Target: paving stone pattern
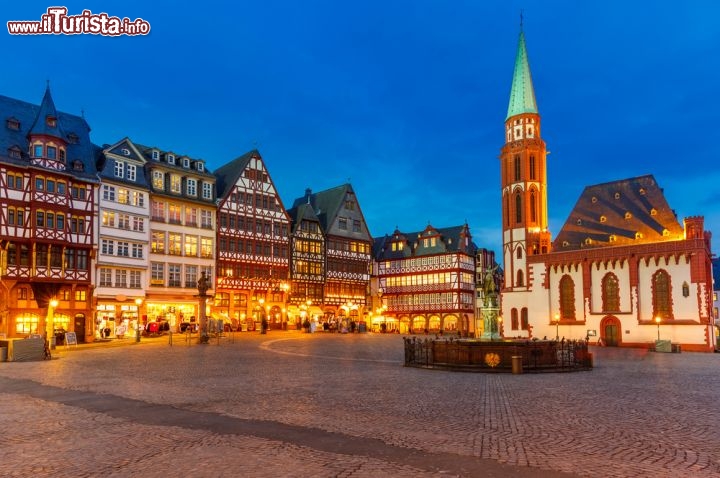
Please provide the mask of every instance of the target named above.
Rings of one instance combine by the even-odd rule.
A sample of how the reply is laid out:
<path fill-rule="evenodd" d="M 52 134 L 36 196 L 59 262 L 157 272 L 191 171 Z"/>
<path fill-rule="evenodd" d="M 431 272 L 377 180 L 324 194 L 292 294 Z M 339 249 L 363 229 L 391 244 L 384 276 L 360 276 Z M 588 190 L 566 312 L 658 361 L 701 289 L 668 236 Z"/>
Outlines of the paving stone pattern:
<path fill-rule="evenodd" d="M 719 354 L 663 354 L 631 349 L 593 348 L 596 368 L 589 372 L 511 375 L 422 370 L 402 367 L 403 338 L 390 334 L 304 334 L 278 331 L 267 334 L 239 333 L 201 346 L 174 339 L 173 347 L 163 338 L 56 349 L 51 361 L 0 364 L 0 477 L 172 476 L 219 477 L 421 477 L 426 476 L 549 477 L 693 477 L 720 476 Z"/>

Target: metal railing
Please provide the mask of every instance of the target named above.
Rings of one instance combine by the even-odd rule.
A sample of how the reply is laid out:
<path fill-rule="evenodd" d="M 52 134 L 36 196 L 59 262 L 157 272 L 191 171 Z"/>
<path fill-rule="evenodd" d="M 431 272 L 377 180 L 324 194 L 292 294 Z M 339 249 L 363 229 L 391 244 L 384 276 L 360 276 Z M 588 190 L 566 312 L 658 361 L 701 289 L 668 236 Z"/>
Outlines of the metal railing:
<path fill-rule="evenodd" d="M 583 340 L 573 341 L 547 341 L 535 340 L 513 341 L 494 341 L 463 339 L 438 339 L 410 337 L 404 339 L 404 365 L 410 367 L 433 368 L 472 371 L 495 372 L 512 372 L 513 360 L 521 360 L 523 370 L 527 372 L 549 372 L 590 370 L 592 366 L 592 355 L 588 350 L 588 342 Z"/>

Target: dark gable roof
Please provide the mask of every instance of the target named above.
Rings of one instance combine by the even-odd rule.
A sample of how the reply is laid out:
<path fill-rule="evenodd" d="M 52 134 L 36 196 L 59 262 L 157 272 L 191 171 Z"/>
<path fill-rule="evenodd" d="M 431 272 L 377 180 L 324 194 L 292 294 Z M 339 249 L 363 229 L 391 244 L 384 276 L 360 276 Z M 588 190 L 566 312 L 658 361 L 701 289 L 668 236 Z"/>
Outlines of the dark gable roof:
<path fill-rule="evenodd" d="M 238 180 L 247 166 L 251 158 L 256 157 L 262 157 L 257 149 L 253 149 L 215 170 L 214 174 L 216 179 L 216 186 L 217 196 L 220 201 L 224 200 Z"/>
<path fill-rule="evenodd" d="M 92 144 L 89 134 L 91 129 L 83 117 L 56 111 L 48 88 L 45 95 L 41 106 L 0 95 L 0 161 L 25 166 L 29 166 L 29 159 L 28 155 L 29 147 L 28 135 L 33 127 L 35 134 L 44 134 L 52 136 L 59 136 L 67 142 L 66 154 L 67 174 L 87 180 L 97 180 L 96 160 L 102 153 L 102 148 Z M 14 146 L 19 147 L 22 153 L 22 159 L 8 158 L 8 150 Z M 45 119 L 47 114 L 54 115 L 57 119 L 57 128 L 48 128 Z M 14 130 L 7 127 L 7 120 L 13 118 L 20 122 L 20 130 Z M 83 167 L 82 171 L 74 169 L 73 165 L 76 161 L 80 161 Z M 77 141 L 73 142 L 70 137 L 76 137 Z"/>
<path fill-rule="evenodd" d="M 629 245 L 648 242 L 673 241 L 683 237 L 684 232 L 674 213 L 670 208 L 661 189 L 651 174 L 633 178 L 586 187 L 553 244 L 554 251 L 576 250 L 581 248 Z"/>
<path fill-rule="evenodd" d="M 138 150 L 133 142 L 127 136 L 113 145 L 105 145 L 101 155 L 97 163 L 98 172 L 101 180 L 109 180 L 134 186 L 145 187 L 150 187 L 142 165 L 146 162 L 145 156 Z M 110 154 L 126 159 L 130 159 L 141 163 L 136 175 L 135 181 L 129 181 L 126 176 L 122 178 L 116 178 L 114 169 L 116 160 Z M 127 150 L 129 154 L 125 154 L 123 150 Z"/>
<path fill-rule="evenodd" d="M 287 212 L 291 219 L 292 225 L 292 233 L 296 232 L 300 225 L 303 220 L 319 223 L 321 222 L 315 213 L 311 205 L 306 203 L 304 203 L 290 209 Z"/>
<path fill-rule="evenodd" d="M 295 199 L 293 204 L 293 208 L 301 204 L 306 203 L 311 204 L 321 224 L 322 229 L 326 232 L 337 215 L 341 207 L 344 203 L 344 200 L 348 191 L 354 193 L 350 184 L 345 184 L 323 191 L 311 194 L 308 189 L 305 196 Z"/>
<path fill-rule="evenodd" d="M 404 233 L 396 229 L 392 235 L 373 239 L 373 255 L 376 260 L 383 260 L 396 259 L 413 256 L 419 256 L 458 252 L 464 252 L 472 256 L 476 255 L 477 247 L 471 237 L 468 224 L 438 229 L 428 225 L 423 231 Z M 422 239 L 426 238 L 435 237 L 439 239 L 434 247 L 422 247 Z M 400 251 L 392 251 L 391 243 L 399 240 L 407 245 Z M 464 237 L 468 237 L 468 247 L 465 246 Z"/>
<path fill-rule="evenodd" d="M 347 183 L 342 185 L 316 193 L 312 193 L 310 189 L 306 190 L 305 195 L 294 200 L 293 207 L 306 203 L 311 205 L 320 222 L 323 232 L 328 235 L 338 234 L 346 236 L 348 235 L 367 241 L 372 242 L 372 238 L 367 228 L 368 227 L 363 215 L 359 200 L 351 184 Z M 353 211 L 345 213 L 350 220 L 359 220 L 362 224 L 360 232 L 354 232 L 346 234 L 342 231 L 338 231 L 335 221 L 345 206 L 345 199 L 349 193 L 354 197 L 356 207 Z"/>

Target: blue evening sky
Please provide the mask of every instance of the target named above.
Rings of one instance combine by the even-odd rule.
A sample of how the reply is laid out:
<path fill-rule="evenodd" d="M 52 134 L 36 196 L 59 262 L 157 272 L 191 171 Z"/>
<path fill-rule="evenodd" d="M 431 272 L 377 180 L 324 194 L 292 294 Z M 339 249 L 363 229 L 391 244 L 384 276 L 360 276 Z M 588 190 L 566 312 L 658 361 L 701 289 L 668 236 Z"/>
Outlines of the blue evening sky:
<path fill-rule="evenodd" d="M 286 207 L 308 187 L 318 191 L 351 181 L 373 236 L 390 235 L 396 226 L 405 231 L 469 223 L 476 244 L 500 252 L 499 155 L 517 45 L 521 10 L 537 100 L 548 150 L 550 229 L 556 236 L 584 186 L 653 173 L 679 218 L 704 214 L 717 252 L 720 235 L 720 137 L 713 118 L 720 113 L 720 3 L 713 1 L 628 1 L 408 0 L 202 1 L 92 0 L 43 3 L 33 0 L 3 4 L 1 20 L 38 20 L 48 7 L 62 4 L 74 15 L 84 10 L 149 21 L 152 30 L 148 36 L 114 38 L 90 35 L 10 36 L 6 30 L 0 34 L 0 50 L 4 66 L 0 81 L 0 94 L 39 104 L 48 78 L 57 108 L 68 113 L 85 113 L 95 144 L 113 143 L 127 136 L 139 143 L 206 160 L 212 170 L 257 146 Z"/>

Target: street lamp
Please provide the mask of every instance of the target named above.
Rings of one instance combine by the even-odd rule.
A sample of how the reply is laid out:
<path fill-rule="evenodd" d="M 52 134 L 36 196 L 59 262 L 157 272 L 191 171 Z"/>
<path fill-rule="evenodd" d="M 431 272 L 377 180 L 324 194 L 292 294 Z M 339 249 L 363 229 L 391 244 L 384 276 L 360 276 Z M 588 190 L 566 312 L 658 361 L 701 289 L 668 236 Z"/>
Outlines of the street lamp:
<path fill-rule="evenodd" d="M 136 330 L 136 342 L 140 343 L 141 339 L 141 320 L 140 307 L 144 299 L 140 298 L 136 298 L 135 303 L 137 307 Z"/>
<path fill-rule="evenodd" d="M 660 328 L 661 318 L 662 317 L 658 316 L 654 318 L 657 325 L 657 340 L 660 341 Z"/>
<path fill-rule="evenodd" d="M 555 313 L 554 320 L 556 327 L 556 341 L 559 341 L 559 328 L 560 314 Z"/>
<path fill-rule="evenodd" d="M 55 309 L 59 303 L 57 299 L 51 299 L 48 303 L 48 307 L 46 319 L 46 338 L 47 342 L 53 350 L 55 348 L 54 327 L 54 315 Z"/>

